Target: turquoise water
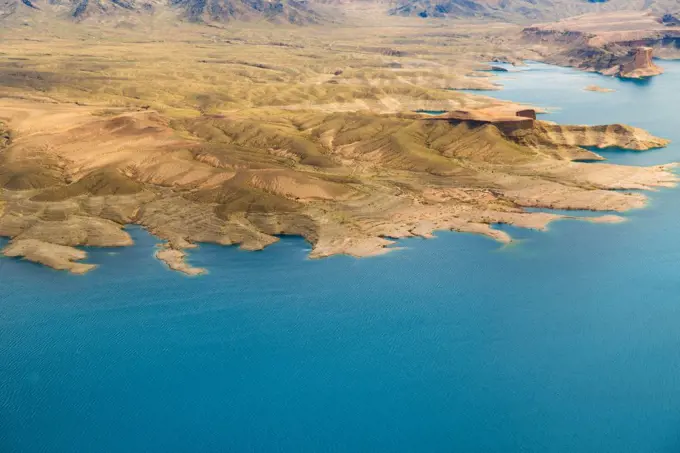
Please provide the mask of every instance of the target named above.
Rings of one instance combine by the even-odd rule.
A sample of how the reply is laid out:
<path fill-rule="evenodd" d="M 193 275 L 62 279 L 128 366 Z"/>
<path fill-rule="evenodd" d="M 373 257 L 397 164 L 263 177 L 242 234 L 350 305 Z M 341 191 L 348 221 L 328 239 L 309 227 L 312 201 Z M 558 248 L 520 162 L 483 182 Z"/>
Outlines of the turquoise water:
<path fill-rule="evenodd" d="M 537 63 L 518 67 L 499 65 L 511 69 L 510 73 L 497 73 L 497 81 L 504 86 L 503 91 L 473 91 L 470 93 L 485 94 L 498 98 L 525 103 L 548 109 L 550 113 L 539 118 L 566 124 L 586 124 L 590 125 L 620 123 L 641 127 L 659 136 L 680 140 L 679 124 L 673 107 L 680 102 L 680 62 L 656 62 L 666 70 L 665 76 L 638 81 L 606 77 L 593 73 L 583 73 L 568 69 Z M 680 161 L 680 146 L 672 146 L 662 152 L 641 153 L 623 150 L 606 151 L 596 150 L 612 162 L 632 165 L 654 165 Z M 589 92 L 582 90 L 590 84 L 617 90 L 612 93 Z"/>
<path fill-rule="evenodd" d="M 446 110 L 417 110 L 415 112 L 417 113 L 421 113 L 431 115 L 440 115 L 447 112 Z"/>
<path fill-rule="evenodd" d="M 340 256 L 318 261 L 307 260 L 309 245 L 299 238 L 286 239 L 259 254 L 205 244 L 191 255 L 192 264 L 210 269 L 208 276 L 192 278 L 168 271 L 152 257 L 155 239 L 140 229 L 131 229 L 138 246 L 121 250 L 91 250 L 92 261 L 102 266 L 87 276 L 71 276 L 18 260 L 0 259 L 0 452 L 460 452 L 659 453 L 680 451 L 680 203 L 677 189 L 655 193 L 649 208 L 631 212 L 627 223 L 606 226 L 563 220 L 544 233 L 508 228 L 521 241 L 507 248 L 475 235 L 440 233 L 435 240 L 405 240 L 402 249 L 386 256 L 360 260 Z M 680 143 L 680 132 L 673 114 L 680 88 L 680 63 L 665 63 L 669 73 L 643 86 L 557 68 L 531 64 L 525 72 L 507 74 L 504 97 L 562 108 L 550 119 L 583 123 L 619 121 L 645 126 Z M 680 148 L 672 147 L 643 154 L 609 152 L 611 159 L 636 165 L 680 160 Z M 587 93 L 580 89 L 593 82 L 619 90 L 611 94 Z"/>

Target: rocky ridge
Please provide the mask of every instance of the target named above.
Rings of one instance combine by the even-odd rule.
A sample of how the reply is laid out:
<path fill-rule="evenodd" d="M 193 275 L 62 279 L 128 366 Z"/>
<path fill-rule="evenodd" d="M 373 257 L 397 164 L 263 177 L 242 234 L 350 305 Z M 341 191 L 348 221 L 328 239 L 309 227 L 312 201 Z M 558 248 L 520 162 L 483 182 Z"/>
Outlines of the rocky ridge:
<path fill-rule="evenodd" d="M 108 22 L 131 26 L 137 23 L 144 24 L 153 22 L 156 17 L 170 16 L 178 20 L 201 23 L 223 23 L 233 21 L 257 21 L 264 20 L 276 23 L 290 23 L 300 25 L 314 24 L 323 21 L 329 21 L 333 18 L 325 18 L 304 0 L 147 0 L 0 0 L 0 19 L 15 19 L 42 18 L 94 22 Z"/>
<path fill-rule="evenodd" d="M 302 25 L 339 22 L 350 24 L 363 21 L 368 16 L 411 16 L 419 19 L 436 18 L 469 18 L 521 23 L 558 19 L 590 13 L 605 14 L 615 11 L 653 11 L 659 18 L 659 23 L 672 27 L 677 21 L 674 11 L 678 8 L 672 0 L 652 0 L 641 4 L 634 0 L 612 0 L 604 2 L 561 0 L 542 1 L 523 0 L 274 0 L 0 0 L 0 19 L 17 19 L 21 21 L 33 18 L 41 18 L 116 24 L 118 26 L 131 27 L 153 23 L 156 19 L 176 21 L 187 21 L 218 25 L 233 21 L 264 21 Z"/>

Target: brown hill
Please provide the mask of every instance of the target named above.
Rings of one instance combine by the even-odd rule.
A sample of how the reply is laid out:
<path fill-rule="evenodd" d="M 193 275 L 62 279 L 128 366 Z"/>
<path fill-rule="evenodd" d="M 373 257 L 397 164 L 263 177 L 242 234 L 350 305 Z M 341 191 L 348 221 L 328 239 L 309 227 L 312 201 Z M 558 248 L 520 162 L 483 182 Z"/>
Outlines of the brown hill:
<path fill-rule="evenodd" d="M 156 17 L 169 17 L 176 20 L 186 20 L 194 22 L 228 22 L 233 20 L 252 21 L 262 20 L 279 23 L 307 24 L 321 22 L 322 15 L 317 13 L 305 0 L 150 0 L 0 0 L 0 19 L 52 18 L 65 19 L 76 21 L 111 21 L 118 22 L 127 21 L 144 22 Z"/>

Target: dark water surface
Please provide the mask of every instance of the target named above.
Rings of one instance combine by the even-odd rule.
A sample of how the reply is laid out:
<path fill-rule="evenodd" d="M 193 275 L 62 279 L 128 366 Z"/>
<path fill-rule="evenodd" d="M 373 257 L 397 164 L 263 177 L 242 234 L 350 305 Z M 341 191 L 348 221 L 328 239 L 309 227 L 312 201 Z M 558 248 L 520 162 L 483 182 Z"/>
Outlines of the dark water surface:
<path fill-rule="evenodd" d="M 259 254 L 205 244 L 192 254 L 192 264 L 210 269 L 210 275 L 193 279 L 167 270 L 152 257 L 156 240 L 140 229 L 132 230 L 138 246 L 120 250 L 91 250 L 91 260 L 102 266 L 87 276 L 71 276 L 18 260 L 0 259 L 0 452 L 451 452 L 668 453 L 680 451 L 680 192 L 665 189 L 653 195 L 649 208 L 628 213 L 629 222 L 609 226 L 562 220 L 545 233 L 506 228 L 521 241 L 506 247 L 475 235 L 440 233 L 436 240 L 403 240 L 404 249 L 382 257 L 359 260 L 341 256 L 314 262 L 306 258 L 310 246 L 300 239 L 286 239 Z M 680 144 L 680 126 L 675 111 L 680 102 L 680 63 L 664 63 L 668 73 L 646 84 L 635 84 L 543 65 L 532 65 L 501 77 L 507 89 L 496 96 L 561 109 L 547 117 L 560 122 L 593 124 L 619 121 L 645 127 Z M 641 166 L 680 160 L 679 144 L 645 153 L 607 152 L 613 161 Z M 610 94 L 584 92 L 581 88 L 593 83 L 618 89 Z"/>

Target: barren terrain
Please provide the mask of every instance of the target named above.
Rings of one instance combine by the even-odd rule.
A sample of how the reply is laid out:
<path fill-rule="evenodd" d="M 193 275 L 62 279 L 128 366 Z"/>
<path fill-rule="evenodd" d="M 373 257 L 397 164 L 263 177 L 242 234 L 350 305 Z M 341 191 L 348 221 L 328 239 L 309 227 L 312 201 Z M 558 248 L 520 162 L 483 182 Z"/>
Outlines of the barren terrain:
<path fill-rule="evenodd" d="M 513 239 L 492 226 L 500 222 L 540 230 L 563 215 L 525 211 L 529 207 L 608 211 L 588 221 L 621 221 L 611 213 L 644 206 L 645 195 L 623 191 L 673 185 L 677 178 L 665 167 L 642 168 L 580 162 L 602 158 L 588 148 L 620 147 L 642 151 L 667 145 L 667 141 L 623 124 L 597 127 L 557 125 L 533 118 L 531 109 L 454 89 L 499 89 L 485 61 L 518 61 L 540 55 L 522 44 L 520 29 L 512 25 L 456 22 L 424 25 L 398 19 L 386 26 L 272 27 L 254 24 L 219 28 L 183 24 L 172 30 L 151 28 L 115 29 L 47 25 L 39 37 L 31 28 L 3 29 L 0 59 L 0 147 L 0 235 L 12 238 L 4 253 L 79 273 L 90 270 L 80 246 L 116 247 L 133 245 L 124 225 L 139 224 L 166 242 L 156 255 L 173 269 L 192 274 L 203 272 L 185 263 L 186 250 L 204 241 L 257 251 L 278 240 L 279 235 L 302 235 L 313 245 L 312 257 L 347 254 L 359 257 L 385 253 L 398 237 L 429 236 L 438 229 L 480 233 L 505 243 Z M 451 112 L 436 117 L 423 111 Z"/>

